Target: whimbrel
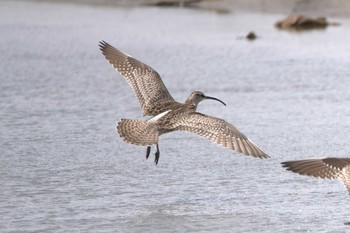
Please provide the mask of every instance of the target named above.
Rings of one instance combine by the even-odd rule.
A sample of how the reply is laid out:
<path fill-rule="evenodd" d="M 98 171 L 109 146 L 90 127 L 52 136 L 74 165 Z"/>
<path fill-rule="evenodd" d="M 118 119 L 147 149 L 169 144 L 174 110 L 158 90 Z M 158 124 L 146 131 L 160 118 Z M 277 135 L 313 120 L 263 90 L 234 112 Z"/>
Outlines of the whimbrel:
<path fill-rule="evenodd" d="M 350 158 L 335 158 L 329 157 L 331 158 L 319 158 L 282 162 L 283 167 L 285 167 L 289 170 L 298 174 L 312 176 L 320 178 L 337 179 L 344 184 L 350 195 Z"/>
<path fill-rule="evenodd" d="M 168 91 L 157 72 L 147 65 L 120 51 L 104 41 L 99 42 L 100 49 L 107 60 L 129 83 L 135 94 L 143 111 L 143 116 L 152 116 L 147 120 L 137 120 L 123 119 L 117 123 L 117 130 L 122 139 L 127 143 L 144 146 L 147 146 L 146 155 L 148 159 L 151 149 L 151 145 L 156 145 L 155 162 L 157 165 L 159 158 L 159 151 L 158 140 L 160 135 L 170 132 L 179 130 L 191 132 L 206 138 L 217 144 L 244 154 L 260 158 L 266 158 L 270 157 L 231 124 L 222 119 L 206 115 L 196 112 L 197 106 L 202 100 L 209 99 L 218 101 L 223 104 L 226 105 L 223 101 L 213 97 L 207 96 L 201 91 L 196 91 L 192 92 L 184 103 L 180 103 L 174 100 Z"/>

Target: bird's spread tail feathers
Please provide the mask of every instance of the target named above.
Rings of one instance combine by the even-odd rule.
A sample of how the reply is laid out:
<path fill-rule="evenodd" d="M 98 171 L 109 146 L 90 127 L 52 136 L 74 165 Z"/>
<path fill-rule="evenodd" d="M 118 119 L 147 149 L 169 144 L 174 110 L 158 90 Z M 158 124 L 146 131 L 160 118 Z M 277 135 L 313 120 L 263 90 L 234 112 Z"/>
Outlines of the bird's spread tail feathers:
<path fill-rule="evenodd" d="M 150 122 L 143 120 L 137 120 L 123 119 L 117 123 L 117 130 L 121 138 L 126 142 L 131 144 L 140 145 L 144 145 L 142 146 L 157 144 L 158 142 L 159 134 L 157 129 L 155 125 Z"/>

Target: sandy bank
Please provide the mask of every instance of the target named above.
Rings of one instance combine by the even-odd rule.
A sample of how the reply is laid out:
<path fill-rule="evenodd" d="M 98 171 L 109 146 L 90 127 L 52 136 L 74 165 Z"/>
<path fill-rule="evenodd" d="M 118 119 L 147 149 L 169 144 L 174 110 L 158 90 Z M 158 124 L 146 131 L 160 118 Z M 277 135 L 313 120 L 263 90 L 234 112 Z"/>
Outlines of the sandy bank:
<path fill-rule="evenodd" d="M 205 0 L 207 1 L 198 2 L 194 1 L 190 6 L 196 9 L 211 9 L 216 10 L 219 12 L 230 12 L 245 11 L 282 14 L 299 13 L 309 15 L 313 17 L 323 16 L 328 17 L 350 17 L 350 1 L 346 0 L 291 0 L 287 1 L 283 0 Z M 151 5 L 161 1 L 162 2 L 174 2 L 174 0 L 41 0 L 40 1 L 53 2 L 66 2 L 78 4 L 90 4 L 103 5 L 120 6 L 135 7 L 143 5 Z M 40 0 L 29 0 L 30 1 L 38 1 Z M 187 0 L 178 0 L 184 2 Z"/>

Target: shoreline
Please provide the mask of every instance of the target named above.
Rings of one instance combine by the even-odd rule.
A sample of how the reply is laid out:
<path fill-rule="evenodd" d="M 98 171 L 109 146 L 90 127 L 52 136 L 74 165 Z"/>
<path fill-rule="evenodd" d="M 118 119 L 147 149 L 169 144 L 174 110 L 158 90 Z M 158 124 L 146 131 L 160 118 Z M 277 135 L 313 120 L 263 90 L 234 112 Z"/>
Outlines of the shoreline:
<path fill-rule="evenodd" d="M 288 15 L 294 13 L 304 14 L 310 17 L 327 17 L 325 18 L 334 17 L 339 18 L 350 17 L 350 1 L 344 0 L 337 0 L 333 1 L 323 0 L 289 0 L 291 1 L 280 0 L 207 0 L 202 1 L 195 1 L 189 4 L 180 4 L 182 7 L 201 10 L 210 10 L 220 13 L 234 13 L 239 11 L 246 12 L 267 13 Z M 105 6 L 128 7 L 157 6 L 156 3 L 162 2 L 163 3 L 174 3 L 174 0 L 134 0 L 130 1 L 126 0 L 25 0 L 29 2 L 66 3 L 89 5 Z M 186 0 L 180 0 L 177 2 L 186 2 Z M 168 7 L 179 7 L 177 6 L 165 6 Z M 163 5 L 157 7 L 166 7 Z M 14 0 L 17 1 L 24 1 L 22 0 Z"/>

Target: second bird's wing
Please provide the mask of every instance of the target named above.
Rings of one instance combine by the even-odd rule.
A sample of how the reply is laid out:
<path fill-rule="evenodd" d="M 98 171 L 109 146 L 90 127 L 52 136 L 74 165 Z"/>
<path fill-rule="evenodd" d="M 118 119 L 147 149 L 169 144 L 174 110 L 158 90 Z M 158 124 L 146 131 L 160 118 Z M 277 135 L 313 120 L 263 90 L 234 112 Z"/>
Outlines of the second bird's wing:
<path fill-rule="evenodd" d="M 298 174 L 312 176 L 321 178 L 338 179 L 345 185 L 350 195 L 350 158 L 335 158 L 330 157 L 328 158 L 319 158 L 300 160 L 282 162 L 283 167 L 285 167 L 289 170 Z"/>
<path fill-rule="evenodd" d="M 283 167 L 285 167 L 289 170 L 298 174 L 312 176 L 320 178 L 325 178 L 334 179 L 338 178 L 338 175 L 346 165 L 350 165 L 350 159 L 330 158 L 313 158 L 315 159 L 310 159 L 290 161 L 283 162 Z"/>

